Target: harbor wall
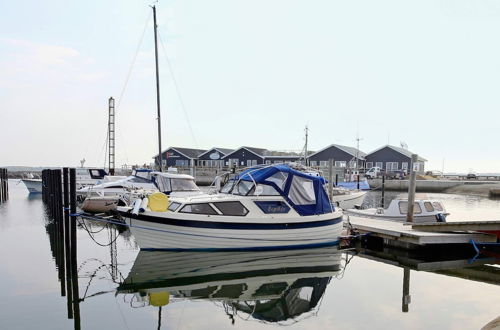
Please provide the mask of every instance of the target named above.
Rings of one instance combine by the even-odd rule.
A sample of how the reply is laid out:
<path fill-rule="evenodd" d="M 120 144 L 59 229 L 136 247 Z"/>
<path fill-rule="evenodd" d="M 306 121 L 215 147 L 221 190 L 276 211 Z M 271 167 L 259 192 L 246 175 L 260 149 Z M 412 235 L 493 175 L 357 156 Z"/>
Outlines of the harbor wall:
<path fill-rule="evenodd" d="M 446 180 L 416 180 L 416 191 L 422 192 L 448 193 L 477 195 L 495 197 L 500 197 L 500 183 L 489 181 L 468 181 Z M 385 189 L 393 191 L 408 191 L 409 180 L 385 180 Z M 369 181 L 371 189 L 376 189 L 381 187 L 382 183 L 382 179 L 373 179 Z"/>

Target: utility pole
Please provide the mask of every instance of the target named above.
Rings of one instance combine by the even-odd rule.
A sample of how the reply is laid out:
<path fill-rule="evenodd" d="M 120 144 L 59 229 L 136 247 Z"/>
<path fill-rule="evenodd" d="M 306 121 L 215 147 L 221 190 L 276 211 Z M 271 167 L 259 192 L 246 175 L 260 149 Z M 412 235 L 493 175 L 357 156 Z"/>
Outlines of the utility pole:
<path fill-rule="evenodd" d="M 113 97 L 110 97 L 108 101 L 108 108 L 109 112 L 108 123 L 108 129 L 109 149 L 109 175 L 115 175 L 115 101 Z"/>
<path fill-rule="evenodd" d="M 158 55 L 157 32 L 156 8 L 153 4 L 152 8 L 153 10 L 154 26 L 154 30 L 155 52 L 156 74 L 156 79 L 157 101 L 157 114 L 158 130 L 158 134 L 159 166 L 159 171 L 162 172 L 163 164 L 162 150 L 161 143 L 161 124 L 160 101 L 160 93 L 159 76 Z"/>

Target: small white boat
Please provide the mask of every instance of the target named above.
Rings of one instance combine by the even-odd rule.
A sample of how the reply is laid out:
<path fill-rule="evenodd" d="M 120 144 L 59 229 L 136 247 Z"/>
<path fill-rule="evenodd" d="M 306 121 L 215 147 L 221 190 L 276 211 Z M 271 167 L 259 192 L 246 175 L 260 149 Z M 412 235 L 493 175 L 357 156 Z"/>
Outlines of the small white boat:
<path fill-rule="evenodd" d="M 31 178 L 29 179 L 23 179 L 21 180 L 24 184 L 28 190 L 30 194 L 33 193 L 42 193 L 42 181 L 41 179 Z"/>
<path fill-rule="evenodd" d="M 118 207 L 118 211 L 130 227 L 141 249 L 190 250 L 251 250 L 284 249 L 325 246 L 338 244 L 343 225 L 342 220 L 342 212 L 333 208 L 324 187 L 325 179 L 321 177 L 311 176 L 292 168 L 288 165 L 282 164 L 250 168 L 237 175 L 224 186 L 219 194 L 194 196 L 182 198 L 171 197 L 167 212 L 155 212 L 144 206 L 143 212 L 138 212 L 141 200 L 135 202 L 136 208 L 128 207 Z"/>
<path fill-rule="evenodd" d="M 382 208 L 354 209 L 349 209 L 345 211 L 345 214 L 349 216 L 363 217 L 396 221 L 407 221 L 408 203 L 408 198 L 398 197 L 391 201 L 389 205 L 386 209 Z M 445 222 L 448 214 L 440 201 L 421 197 L 417 195 L 414 204 L 414 223 L 425 222 Z"/>
<path fill-rule="evenodd" d="M 333 187 L 333 194 L 331 200 L 334 205 L 339 207 L 345 210 L 350 209 L 357 207 L 361 207 L 367 193 L 366 191 L 358 190 L 351 190 L 341 187 Z"/>
<path fill-rule="evenodd" d="M 122 178 L 121 180 L 107 182 L 97 185 L 89 187 L 85 187 L 77 191 L 78 199 L 83 201 L 80 207 L 83 211 L 93 213 L 109 212 L 116 209 L 117 206 L 127 206 L 138 197 L 147 195 L 159 191 L 171 196 L 175 196 L 179 197 L 202 194 L 193 177 L 192 176 L 170 172 L 155 172 L 151 170 L 135 170 L 131 176 Z"/>

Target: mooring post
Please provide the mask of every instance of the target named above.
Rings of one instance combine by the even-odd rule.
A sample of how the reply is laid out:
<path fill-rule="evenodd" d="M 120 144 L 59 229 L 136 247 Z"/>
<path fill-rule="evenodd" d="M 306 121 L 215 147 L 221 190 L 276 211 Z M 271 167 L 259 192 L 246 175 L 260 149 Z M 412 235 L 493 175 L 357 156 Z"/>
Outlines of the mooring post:
<path fill-rule="evenodd" d="M 418 159 L 418 155 L 416 154 L 412 154 L 411 161 L 411 166 L 410 170 L 411 170 L 409 186 L 408 195 L 407 221 L 409 222 L 413 222 L 414 218 L 414 204 L 415 200 L 416 182 L 416 167 Z"/>
<path fill-rule="evenodd" d="M 335 185 L 338 186 L 338 173 L 336 173 L 335 176 Z"/>
<path fill-rule="evenodd" d="M 332 202 L 333 198 L 333 164 L 333 159 L 330 159 L 329 162 L 329 170 L 328 185 L 328 189 L 330 201 Z"/>
<path fill-rule="evenodd" d="M 71 259 L 70 236 L 70 229 L 69 206 L 69 170 L 66 166 L 63 170 L 63 196 L 64 218 L 64 238 L 65 258 L 66 281 L 67 303 L 67 308 L 68 318 L 73 319 L 72 298 Z"/>
<path fill-rule="evenodd" d="M 403 290 L 402 303 L 402 312 L 406 312 L 405 313 L 409 311 L 409 305 L 411 301 L 411 297 L 409 292 L 410 284 L 410 268 L 404 266 Z"/>
<path fill-rule="evenodd" d="M 358 168 L 357 175 L 357 188 L 359 191 L 360 187 L 360 179 L 359 170 Z"/>
<path fill-rule="evenodd" d="M 385 176 L 386 175 L 382 174 L 382 179 L 381 196 L 381 207 L 384 208 L 385 208 Z"/>
<path fill-rule="evenodd" d="M 65 237 L 64 233 L 65 227 L 64 219 L 63 198 L 62 174 L 62 170 L 58 169 L 56 172 L 57 190 L 57 196 L 58 204 L 57 202 L 58 214 L 59 237 L 60 255 L 60 265 L 59 267 L 61 271 L 61 292 L 62 296 L 66 296 L 66 283 L 65 276 L 66 278 L 65 263 Z"/>
<path fill-rule="evenodd" d="M 0 168 L 0 203 L 4 202 L 5 200 L 4 184 L 4 169 L 2 168 Z"/>
<path fill-rule="evenodd" d="M 72 302 L 74 322 L 74 329 L 80 329 L 80 316 L 79 301 L 80 303 L 78 284 L 77 257 L 77 239 L 76 198 L 76 172 L 74 167 L 69 170 L 70 176 L 70 218 L 71 227 L 70 236 L 71 255 L 72 283 Z"/>

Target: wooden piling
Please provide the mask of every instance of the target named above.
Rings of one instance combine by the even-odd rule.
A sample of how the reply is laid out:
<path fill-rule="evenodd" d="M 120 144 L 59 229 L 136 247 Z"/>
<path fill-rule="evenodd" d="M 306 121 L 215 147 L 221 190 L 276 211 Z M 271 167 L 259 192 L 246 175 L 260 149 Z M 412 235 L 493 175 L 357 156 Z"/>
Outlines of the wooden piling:
<path fill-rule="evenodd" d="M 0 203 L 5 202 L 8 198 L 8 173 L 7 169 L 1 168 L 0 169 Z"/>
<path fill-rule="evenodd" d="M 409 292 L 410 290 L 410 268 L 406 267 L 404 267 L 403 287 L 402 304 L 402 312 L 406 312 L 405 313 L 409 311 L 409 305 L 411 301 L 411 297 Z"/>
<path fill-rule="evenodd" d="M 328 186 L 328 190 L 330 201 L 332 201 L 333 197 L 333 167 L 334 161 L 335 160 L 331 159 L 329 161 L 329 169 Z"/>
<path fill-rule="evenodd" d="M 69 168 L 63 168 L 63 196 L 64 218 L 64 235 L 65 257 L 66 280 L 67 302 L 67 308 L 68 318 L 71 319 L 73 318 L 73 313 L 72 302 L 73 298 L 72 289 L 72 273 L 70 237 L 70 228 L 69 205 Z"/>
<path fill-rule="evenodd" d="M 408 196 L 407 220 L 409 222 L 413 222 L 414 214 L 414 203 L 415 199 L 416 181 L 416 172 L 415 168 L 418 160 L 418 155 L 416 154 L 412 154 L 411 161 L 411 166 L 410 171 L 411 169 Z"/>
<path fill-rule="evenodd" d="M 79 294 L 78 282 L 77 259 L 77 251 L 76 214 L 76 171 L 74 167 L 69 170 L 69 176 L 70 186 L 69 190 L 70 194 L 70 224 L 71 222 L 70 233 L 71 266 L 72 272 L 71 271 L 72 285 L 72 303 L 74 322 L 74 329 L 80 329 L 80 310 L 79 305 L 80 301 Z"/>
<path fill-rule="evenodd" d="M 380 207 L 385 208 L 385 176 L 386 175 L 382 174 L 382 178 L 381 195 L 381 203 Z"/>

